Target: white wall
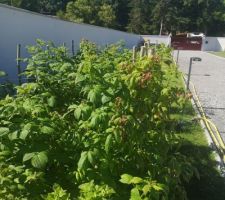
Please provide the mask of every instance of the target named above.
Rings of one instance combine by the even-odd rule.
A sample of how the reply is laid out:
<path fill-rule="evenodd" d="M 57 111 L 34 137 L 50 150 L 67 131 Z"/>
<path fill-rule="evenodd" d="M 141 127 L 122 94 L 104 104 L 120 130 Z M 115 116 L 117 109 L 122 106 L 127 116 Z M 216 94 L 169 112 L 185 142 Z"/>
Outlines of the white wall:
<path fill-rule="evenodd" d="M 202 50 L 205 51 L 225 51 L 225 37 L 206 37 L 204 38 L 203 39 L 202 46 Z"/>
<path fill-rule="evenodd" d="M 162 43 L 168 46 L 172 45 L 171 44 L 171 38 L 170 36 L 156 35 L 142 35 L 142 37 L 146 40 L 150 40 L 150 43 L 153 44 L 160 44 Z"/>
<path fill-rule="evenodd" d="M 128 48 L 132 47 L 138 43 L 141 37 L 137 35 L 127 33 L 110 29 L 94 26 L 82 24 L 73 23 L 42 15 L 0 4 L 0 70 L 5 70 L 8 74 L 10 78 L 15 83 L 17 79 L 16 58 L 16 46 L 19 42 L 22 46 L 22 56 L 27 56 L 25 46 L 35 44 L 35 40 L 38 38 L 48 41 L 49 40 L 53 41 L 57 45 L 61 45 L 64 41 L 70 48 L 72 40 L 74 40 L 76 51 L 82 38 L 87 39 L 92 41 L 100 45 L 104 45 L 117 42 L 120 40 L 124 40 Z"/>

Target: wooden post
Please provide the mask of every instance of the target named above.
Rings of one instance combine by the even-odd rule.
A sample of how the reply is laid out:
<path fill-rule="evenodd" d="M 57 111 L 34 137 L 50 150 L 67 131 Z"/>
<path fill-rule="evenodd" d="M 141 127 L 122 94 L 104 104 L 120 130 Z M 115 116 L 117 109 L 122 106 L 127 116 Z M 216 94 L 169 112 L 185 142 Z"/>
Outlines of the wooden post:
<path fill-rule="evenodd" d="M 145 46 L 141 46 L 140 55 L 141 59 L 145 54 Z"/>
<path fill-rule="evenodd" d="M 20 86 L 22 84 L 22 80 L 20 75 L 21 73 L 21 44 L 18 44 L 17 47 L 17 54 L 16 59 L 18 74 L 18 80 Z"/>
<path fill-rule="evenodd" d="M 74 44 L 74 40 L 72 40 L 72 55 L 74 56 L 75 55 Z"/>
<path fill-rule="evenodd" d="M 136 57 L 136 46 L 133 46 L 133 55 L 132 59 L 133 63 L 135 63 Z"/>
<path fill-rule="evenodd" d="M 64 52 L 64 56 L 66 56 L 66 44 L 67 43 L 63 42 Z"/>
<path fill-rule="evenodd" d="M 148 57 L 149 59 L 152 55 L 153 50 L 150 48 L 148 50 Z"/>

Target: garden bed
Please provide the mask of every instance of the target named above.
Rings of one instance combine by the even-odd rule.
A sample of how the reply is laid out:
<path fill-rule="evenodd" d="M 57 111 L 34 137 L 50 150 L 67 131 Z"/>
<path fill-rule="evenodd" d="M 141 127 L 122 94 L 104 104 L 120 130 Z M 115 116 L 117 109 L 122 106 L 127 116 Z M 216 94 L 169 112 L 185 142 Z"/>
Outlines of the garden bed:
<path fill-rule="evenodd" d="M 82 41 L 80 51 L 72 58 L 65 47 L 56 47 L 52 44 L 38 40 L 37 45 L 29 48 L 31 57 L 26 59 L 27 69 L 24 74 L 30 82 L 17 87 L 17 94 L 13 96 L 8 96 L 0 101 L 0 199 L 44 199 L 48 200 L 63 199 L 93 200 L 98 199 L 129 199 L 133 200 L 146 199 L 159 200 L 163 199 L 176 200 L 184 199 L 188 196 L 193 199 L 212 195 L 202 180 L 216 180 L 215 183 L 220 183 L 219 173 L 214 169 L 214 161 L 211 156 L 211 151 L 208 146 L 198 122 L 192 121 L 195 115 L 180 81 L 180 75 L 171 57 L 171 50 L 163 46 L 157 46 L 155 54 L 143 57 L 137 56 L 134 63 L 132 59 L 132 52 L 119 44 L 109 46 L 103 49 L 90 42 Z M 202 192 L 194 192 L 198 187 Z M 206 175 L 204 169 L 209 168 Z"/>

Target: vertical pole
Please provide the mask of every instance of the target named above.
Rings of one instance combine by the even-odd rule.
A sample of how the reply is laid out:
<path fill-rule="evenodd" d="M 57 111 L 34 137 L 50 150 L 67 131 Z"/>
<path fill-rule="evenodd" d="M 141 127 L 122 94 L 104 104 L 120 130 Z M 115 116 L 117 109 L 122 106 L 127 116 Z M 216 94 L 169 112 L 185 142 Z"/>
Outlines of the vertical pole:
<path fill-rule="evenodd" d="M 63 42 L 64 52 L 64 56 L 66 56 L 66 44 L 67 43 Z"/>
<path fill-rule="evenodd" d="M 159 35 L 162 35 L 163 23 L 163 19 L 161 19 L 160 26 L 160 31 Z"/>
<path fill-rule="evenodd" d="M 186 89 L 189 90 L 189 86 L 191 73 L 192 67 L 192 58 L 190 58 L 189 68 L 188 77 Z"/>
<path fill-rule="evenodd" d="M 136 46 L 133 46 L 133 55 L 132 59 L 133 63 L 135 63 L 136 57 Z"/>
<path fill-rule="evenodd" d="M 178 48 L 177 52 L 177 56 L 176 63 L 178 63 L 179 59 L 179 55 L 180 51 Z"/>
<path fill-rule="evenodd" d="M 149 48 L 148 51 L 148 59 L 149 57 L 150 59 L 153 54 L 153 49 Z"/>
<path fill-rule="evenodd" d="M 74 44 L 74 40 L 72 40 L 72 55 L 74 56 L 75 55 Z"/>
<path fill-rule="evenodd" d="M 145 46 L 141 46 L 140 55 L 141 59 L 144 55 L 145 51 Z"/>
<path fill-rule="evenodd" d="M 20 86 L 22 84 L 21 75 L 20 77 L 21 71 L 21 59 L 20 61 L 21 57 L 21 44 L 18 44 L 17 47 L 17 55 L 16 59 L 18 74 L 18 81 Z"/>

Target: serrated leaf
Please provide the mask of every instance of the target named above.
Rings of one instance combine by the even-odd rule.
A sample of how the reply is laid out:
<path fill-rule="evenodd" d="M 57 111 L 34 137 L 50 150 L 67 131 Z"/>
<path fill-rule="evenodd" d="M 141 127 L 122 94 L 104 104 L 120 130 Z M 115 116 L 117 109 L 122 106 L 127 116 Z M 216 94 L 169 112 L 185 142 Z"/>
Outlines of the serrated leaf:
<path fill-rule="evenodd" d="M 85 80 L 86 79 L 85 76 L 79 73 L 77 73 L 76 76 L 75 82 L 76 84 Z"/>
<path fill-rule="evenodd" d="M 27 130 L 22 130 L 19 137 L 20 139 L 25 140 L 27 136 L 29 133 L 29 131 Z"/>
<path fill-rule="evenodd" d="M 135 184 L 137 184 L 143 182 L 143 179 L 139 177 L 133 177 L 131 181 L 130 182 L 130 183 Z"/>
<path fill-rule="evenodd" d="M 113 136 L 112 138 L 112 134 L 111 134 L 107 136 L 105 143 L 105 150 L 108 155 L 109 152 L 111 147 Z"/>
<path fill-rule="evenodd" d="M 78 106 L 75 104 L 71 105 L 67 108 L 70 110 L 73 110 L 77 108 Z"/>
<path fill-rule="evenodd" d="M 74 112 L 74 115 L 77 120 L 79 120 L 81 116 L 81 111 L 82 111 L 80 107 L 77 107 Z"/>
<path fill-rule="evenodd" d="M 97 96 L 95 92 L 95 90 L 91 90 L 88 94 L 88 98 L 90 102 L 95 103 L 97 98 Z"/>
<path fill-rule="evenodd" d="M 142 189 L 142 190 L 145 196 L 149 191 L 150 191 L 151 187 L 150 185 L 145 185 Z"/>
<path fill-rule="evenodd" d="M 138 189 L 137 188 L 133 188 L 131 191 L 131 196 L 130 200 L 142 200 L 141 196 Z"/>
<path fill-rule="evenodd" d="M 88 154 L 88 160 L 91 164 L 92 165 L 96 164 L 95 163 L 95 160 L 93 151 L 89 151 Z"/>
<path fill-rule="evenodd" d="M 100 123 L 100 119 L 98 115 L 96 113 L 92 118 L 90 123 L 91 127 L 95 127 Z"/>
<path fill-rule="evenodd" d="M 13 131 L 15 132 L 9 133 L 8 137 L 10 140 L 14 140 L 18 139 L 18 131 Z"/>
<path fill-rule="evenodd" d="M 157 191 L 162 191 L 163 190 L 163 186 L 165 185 L 162 184 L 155 184 L 151 186 L 153 187 L 151 188 L 153 188 Z"/>
<path fill-rule="evenodd" d="M 111 98 L 104 95 L 103 95 L 101 100 L 103 104 L 104 104 L 110 101 L 111 99 Z"/>
<path fill-rule="evenodd" d="M 44 152 L 34 153 L 36 154 L 32 157 L 31 162 L 32 166 L 36 168 L 41 169 L 45 167 L 48 161 L 47 153 L 43 151 Z"/>
<path fill-rule="evenodd" d="M 47 99 L 47 102 L 50 107 L 54 107 L 56 103 L 56 99 L 55 96 L 51 96 L 51 97 Z"/>
<path fill-rule="evenodd" d="M 32 159 L 35 154 L 35 152 L 31 152 L 33 153 L 28 153 L 24 154 L 23 158 L 23 162 L 25 162 L 31 159 Z"/>
<path fill-rule="evenodd" d="M 9 128 L 5 127 L 0 127 L 0 137 L 1 137 L 9 133 L 10 132 Z"/>
<path fill-rule="evenodd" d="M 88 155 L 86 151 L 85 151 L 81 153 L 81 156 L 78 162 L 78 169 L 83 169 L 85 167 L 88 157 Z"/>
<path fill-rule="evenodd" d="M 50 134 L 54 132 L 54 129 L 50 127 L 46 126 L 44 126 L 41 128 L 41 132 L 45 134 Z"/>
<path fill-rule="evenodd" d="M 122 175 L 121 176 L 120 182 L 126 184 L 130 184 L 130 182 L 132 179 L 134 177 L 128 174 L 124 174 Z"/>

